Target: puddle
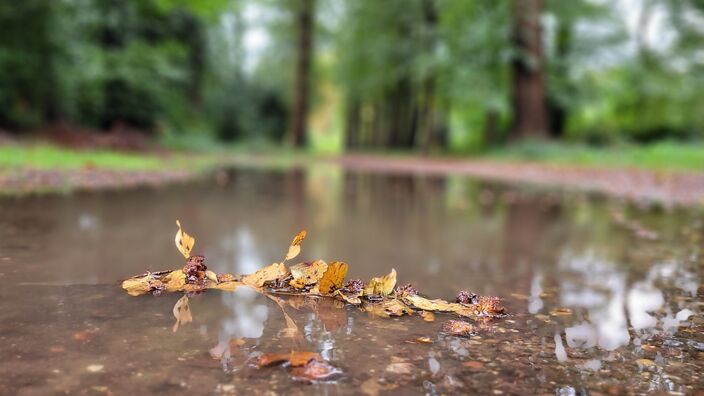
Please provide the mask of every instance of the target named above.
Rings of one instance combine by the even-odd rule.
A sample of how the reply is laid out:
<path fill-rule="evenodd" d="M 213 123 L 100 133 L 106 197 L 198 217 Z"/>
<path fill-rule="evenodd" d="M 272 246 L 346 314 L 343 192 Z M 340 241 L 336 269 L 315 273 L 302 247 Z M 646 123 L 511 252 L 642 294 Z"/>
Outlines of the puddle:
<path fill-rule="evenodd" d="M 704 387 L 704 321 L 702 317 L 704 213 L 701 209 L 646 208 L 583 195 L 521 189 L 460 178 L 390 176 L 350 173 L 323 165 L 302 171 L 232 171 L 228 178 L 165 188 L 0 200 L 0 299 L 0 394 L 138 394 L 162 392 L 200 394 L 264 394 L 270 391 L 289 394 L 493 394 L 556 394 L 672 392 L 689 394 Z M 277 302 L 241 287 L 235 292 L 212 291 L 189 298 L 193 322 L 181 324 L 175 333 L 172 308 L 181 295 L 129 297 L 119 288 L 119 280 L 141 272 L 177 268 L 184 260 L 173 245 L 174 221 L 177 217 L 197 239 L 194 252 L 206 256 L 209 267 L 218 273 L 250 273 L 278 259 L 299 228 L 309 232 L 299 259 L 343 260 L 349 263 L 348 278 L 370 279 L 396 268 L 400 284 L 410 283 L 426 295 L 452 300 L 459 290 L 501 296 L 512 315 L 508 318 L 473 322 L 477 336 L 451 337 L 439 331 L 451 315 L 437 314 L 431 323 L 417 315 L 387 320 L 325 299 L 283 298 L 282 307 L 299 329 L 300 337 L 288 337 L 286 318 Z M 250 363 L 260 355 L 294 349 L 315 352 L 343 373 L 329 380 L 313 384 L 292 380 L 288 367 L 275 366 L 257 369 Z"/>

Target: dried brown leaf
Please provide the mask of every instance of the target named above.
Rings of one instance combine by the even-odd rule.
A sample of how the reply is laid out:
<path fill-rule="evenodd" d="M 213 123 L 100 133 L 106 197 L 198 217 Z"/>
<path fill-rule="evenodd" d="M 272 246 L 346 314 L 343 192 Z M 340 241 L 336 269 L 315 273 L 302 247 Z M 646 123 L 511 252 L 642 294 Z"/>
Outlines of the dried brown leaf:
<path fill-rule="evenodd" d="M 336 261 L 328 264 L 327 269 L 319 281 L 319 293 L 324 294 L 328 294 L 335 290 L 340 289 L 342 286 L 347 273 L 348 265 L 343 262 Z"/>
<path fill-rule="evenodd" d="M 190 258 L 190 254 L 195 243 L 195 238 L 189 235 L 182 230 L 181 225 L 179 220 L 175 220 L 178 227 L 178 230 L 175 236 L 175 243 L 177 248 L 186 259 Z"/>
<path fill-rule="evenodd" d="M 267 282 L 273 281 L 281 277 L 285 276 L 288 272 L 284 264 L 282 263 L 274 263 L 270 265 L 242 278 L 242 283 L 249 286 L 260 288 Z"/>
<path fill-rule="evenodd" d="M 284 259 L 284 261 L 290 260 L 298 256 L 301 250 L 301 243 L 305 238 L 307 234 L 306 230 L 302 230 L 295 236 Z"/>
<path fill-rule="evenodd" d="M 293 278 L 290 283 L 291 286 L 298 289 L 301 289 L 308 285 L 312 285 L 319 282 L 327 270 L 328 266 L 323 260 L 315 260 L 317 261 L 297 264 L 290 268 L 291 274 Z"/>

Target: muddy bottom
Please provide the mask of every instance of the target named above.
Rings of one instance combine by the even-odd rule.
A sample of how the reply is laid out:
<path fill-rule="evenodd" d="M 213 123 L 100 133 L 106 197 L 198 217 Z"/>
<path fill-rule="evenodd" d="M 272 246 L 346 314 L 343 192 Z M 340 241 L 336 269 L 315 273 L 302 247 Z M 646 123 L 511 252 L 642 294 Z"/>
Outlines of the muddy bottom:
<path fill-rule="evenodd" d="M 320 166 L 301 171 L 234 171 L 216 180 L 164 188 L 0 200 L 0 394 L 146 394 L 153 393 L 228 394 L 620 394 L 654 392 L 692 394 L 704 387 L 703 257 L 704 211 L 700 209 L 669 209 L 631 206 L 620 201 L 540 190 L 529 190 L 453 177 L 369 175 Z M 281 304 L 243 287 L 234 292 L 210 291 L 189 298 L 193 321 L 174 328 L 173 306 L 182 294 L 130 297 L 119 288 L 120 280 L 138 273 L 181 267 L 184 261 L 172 242 L 177 217 L 197 241 L 193 252 L 205 255 L 210 268 L 219 273 L 249 273 L 280 259 L 298 229 L 309 229 L 300 259 L 345 260 L 349 265 L 348 278 L 370 279 L 396 268 L 400 284 L 412 283 L 421 293 L 452 300 L 459 290 L 501 296 L 511 315 L 500 319 L 472 320 L 477 334 L 463 338 L 442 333 L 442 324 L 455 316 L 437 313 L 431 323 L 418 316 L 383 319 L 324 298 L 283 297 Z M 284 365 L 257 368 L 253 363 L 264 354 L 293 351 L 312 351 L 341 372 L 327 380 L 312 383 L 292 378 L 292 369 Z M 290 335 L 291 320 L 299 330 L 295 337 Z"/>

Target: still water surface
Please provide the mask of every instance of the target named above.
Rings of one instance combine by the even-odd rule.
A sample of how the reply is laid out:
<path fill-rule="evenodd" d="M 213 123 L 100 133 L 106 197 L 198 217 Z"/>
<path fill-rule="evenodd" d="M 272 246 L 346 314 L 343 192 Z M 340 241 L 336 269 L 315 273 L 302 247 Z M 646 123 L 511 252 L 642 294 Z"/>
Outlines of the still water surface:
<path fill-rule="evenodd" d="M 701 209 L 641 208 L 606 199 L 497 185 L 467 179 L 350 173 L 333 166 L 284 171 L 239 170 L 213 180 L 165 188 L 0 199 L 0 394 L 143 394 L 156 392 L 199 394 L 553 394 L 695 393 L 704 388 L 704 321 L 702 317 L 704 214 Z M 392 319 L 377 318 L 352 307 L 342 308 L 325 299 L 288 299 L 285 309 L 302 332 L 302 339 L 285 338 L 286 323 L 280 307 L 272 300 L 243 288 L 233 292 L 212 291 L 190 298 L 193 321 L 173 332 L 172 307 L 181 295 L 130 297 L 119 288 L 120 280 L 139 273 L 180 267 L 184 261 L 173 245 L 176 217 L 196 239 L 195 252 L 205 255 L 209 268 L 219 273 L 250 273 L 280 258 L 298 229 L 309 230 L 300 259 L 345 260 L 349 265 L 348 278 L 368 279 L 396 268 L 400 284 L 411 283 L 425 295 L 453 299 L 458 290 L 501 296 L 511 315 L 507 318 L 477 324 L 481 334 L 465 339 L 440 333 L 441 323 L 453 317 L 439 314 L 429 323 L 417 316 Z M 293 350 L 314 351 L 344 372 L 337 380 L 309 385 L 291 380 L 285 367 L 253 368 L 249 363 L 260 354 Z M 430 337 L 432 344 L 407 343 L 419 337 Z"/>

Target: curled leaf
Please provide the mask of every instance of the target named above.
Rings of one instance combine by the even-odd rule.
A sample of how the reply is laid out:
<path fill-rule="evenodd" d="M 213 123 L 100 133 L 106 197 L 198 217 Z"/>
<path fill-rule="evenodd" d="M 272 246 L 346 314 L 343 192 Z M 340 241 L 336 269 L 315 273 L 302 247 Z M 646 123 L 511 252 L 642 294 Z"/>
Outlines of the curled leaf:
<path fill-rule="evenodd" d="M 326 270 L 319 282 L 319 292 L 322 294 L 328 294 L 333 291 L 341 288 L 345 278 L 348 268 L 347 263 L 336 261 L 329 264 L 328 265 Z"/>
<path fill-rule="evenodd" d="M 293 288 L 301 289 L 308 285 L 312 285 L 318 283 L 328 269 L 328 265 L 322 260 L 317 260 L 315 261 L 306 263 L 302 263 L 292 266 L 290 269 L 292 277 L 290 284 Z"/>
<path fill-rule="evenodd" d="M 270 265 L 242 278 L 242 282 L 246 285 L 255 287 L 260 288 L 267 282 L 273 281 L 278 279 L 284 276 L 288 273 L 284 264 L 282 263 L 274 263 Z"/>
<path fill-rule="evenodd" d="M 177 248 L 186 259 L 190 258 L 190 254 L 195 243 L 195 238 L 194 238 L 183 231 L 179 220 L 176 220 L 176 223 L 179 228 L 175 236 L 175 243 Z"/>
<path fill-rule="evenodd" d="M 303 241 L 307 234 L 306 230 L 302 230 L 294 237 L 287 253 L 284 260 L 285 261 L 295 258 L 300 253 L 302 240 Z"/>
<path fill-rule="evenodd" d="M 188 297 L 184 295 L 176 303 L 173 308 L 173 314 L 176 319 L 176 321 L 173 327 L 172 331 L 175 332 L 178 330 L 179 326 L 192 322 L 192 314 L 190 310 Z"/>
<path fill-rule="evenodd" d="M 372 278 L 366 286 L 364 290 L 364 296 L 375 295 L 380 295 L 384 296 L 390 294 L 393 290 L 396 283 L 396 272 L 393 268 L 388 275 L 382 277 L 378 277 Z"/>

